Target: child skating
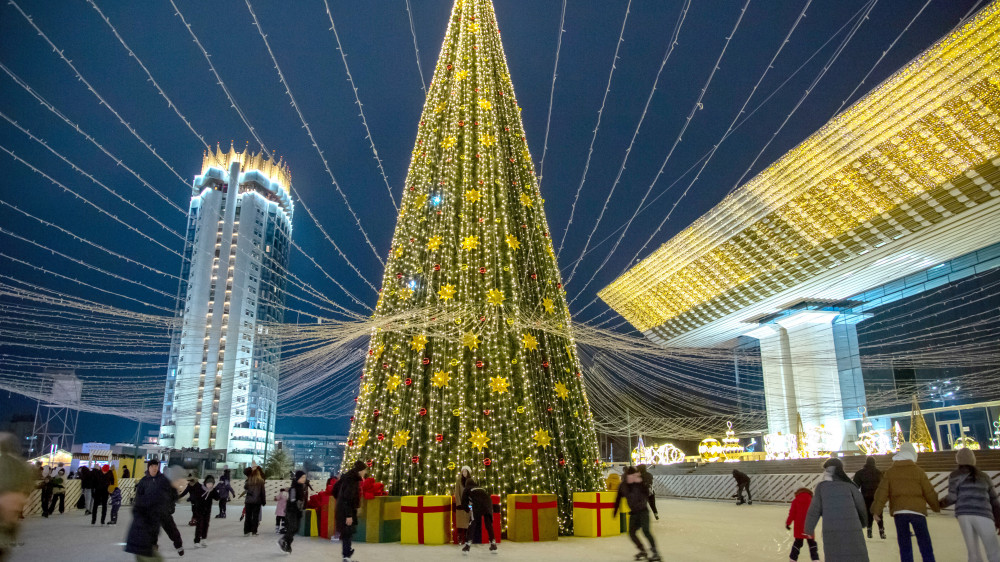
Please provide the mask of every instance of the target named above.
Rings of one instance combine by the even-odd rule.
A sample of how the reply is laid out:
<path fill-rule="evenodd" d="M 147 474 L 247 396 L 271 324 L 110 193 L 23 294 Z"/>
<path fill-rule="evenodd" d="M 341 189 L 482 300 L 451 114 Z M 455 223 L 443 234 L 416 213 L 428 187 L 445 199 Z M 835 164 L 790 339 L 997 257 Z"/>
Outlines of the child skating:
<path fill-rule="evenodd" d="M 797 561 L 799 556 L 803 541 L 807 541 L 809 549 L 811 560 L 819 560 L 818 545 L 815 538 L 809 536 L 804 533 L 805 520 L 813 496 L 812 491 L 807 488 L 799 488 L 796 492 L 790 507 L 788 516 L 786 520 L 786 529 L 791 529 L 794 523 L 794 542 L 790 554 L 790 561 Z"/>
<path fill-rule="evenodd" d="M 629 466 L 625 471 L 625 481 L 620 484 L 615 501 L 613 515 L 617 517 L 621 499 L 625 498 L 631 511 L 629 526 L 629 537 L 640 551 L 635 556 L 636 560 L 660 561 L 661 559 L 656 549 L 655 542 L 649 528 L 650 524 L 648 502 L 651 492 L 643 481 L 640 473 L 635 467 Z M 641 528 L 649 544 L 650 550 L 649 554 L 638 536 L 638 531 Z"/>

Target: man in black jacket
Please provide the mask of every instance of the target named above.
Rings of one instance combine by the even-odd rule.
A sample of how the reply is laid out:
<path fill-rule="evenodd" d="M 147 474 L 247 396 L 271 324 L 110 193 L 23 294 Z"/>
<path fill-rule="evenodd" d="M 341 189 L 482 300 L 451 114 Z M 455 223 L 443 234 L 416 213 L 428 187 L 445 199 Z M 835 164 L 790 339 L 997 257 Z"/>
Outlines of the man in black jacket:
<path fill-rule="evenodd" d="M 351 541 L 357 522 L 357 511 L 360 506 L 360 485 L 367 472 L 367 465 L 361 461 L 356 461 L 351 470 L 343 474 L 334 487 L 333 494 L 336 498 L 336 519 L 337 527 L 340 533 L 342 548 L 342 554 L 344 562 L 350 562 L 354 551 L 351 545 Z"/>
<path fill-rule="evenodd" d="M 655 493 L 653 487 L 653 476 L 648 471 L 646 465 L 641 464 L 636 467 L 643 483 L 649 492 L 648 505 L 654 516 L 658 520 L 658 513 L 655 502 Z"/>
<path fill-rule="evenodd" d="M 732 473 L 737 485 L 737 491 L 735 495 L 738 498 L 737 505 L 741 505 L 745 502 L 752 506 L 752 495 L 750 491 L 750 477 L 739 470 L 733 469 Z M 744 501 L 743 492 L 745 489 L 748 499 Z"/>
<path fill-rule="evenodd" d="M 867 534 L 868 538 L 872 538 L 872 530 L 874 515 L 871 510 L 871 507 L 874 502 L 875 493 L 882 479 L 882 472 L 877 469 L 875 457 L 869 456 L 864 467 L 855 473 L 852 481 L 859 487 L 868 510 L 867 529 Z M 877 521 L 880 535 L 882 539 L 886 538 L 883 521 L 880 516 Z"/>
<path fill-rule="evenodd" d="M 620 484 L 614 504 L 613 516 L 617 517 L 621 499 L 626 499 L 631 513 L 629 521 L 629 537 L 640 551 L 635 555 L 635 560 L 644 560 L 657 561 L 661 560 L 656 548 L 650 529 L 648 502 L 650 495 L 649 489 L 643 481 L 641 474 L 635 467 L 630 466 L 625 469 L 625 481 Z M 638 536 L 638 529 L 641 529 L 650 545 L 650 555 L 648 555 L 644 546 Z"/>
<path fill-rule="evenodd" d="M 172 497 L 168 490 L 172 488 L 172 484 L 159 470 L 159 460 L 148 460 L 146 474 L 136 485 L 136 494 L 133 509 L 133 517 L 126 540 L 125 551 L 136 555 L 137 560 L 158 557 L 155 547 L 164 516 L 169 517 L 169 506 L 172 502 Z M 183 548 L 178 546 L 178 553 L 183 556 Z"/>
<path fill-rule="evenodd" d="M 493 507 L 491 495 L 470 477 L 466 482 L 466 486 L 461 499 L 460 507 L 466 511 L 471 511 L 472 516 L 470 523 L 472 531 L 463 548 L 463 553 L 469 553 L 473 542 L 480 543 L 482 538 L 482 528 L 485 524 L 490 541 L 490 551 L 497 551 L 493 521 Z"/>

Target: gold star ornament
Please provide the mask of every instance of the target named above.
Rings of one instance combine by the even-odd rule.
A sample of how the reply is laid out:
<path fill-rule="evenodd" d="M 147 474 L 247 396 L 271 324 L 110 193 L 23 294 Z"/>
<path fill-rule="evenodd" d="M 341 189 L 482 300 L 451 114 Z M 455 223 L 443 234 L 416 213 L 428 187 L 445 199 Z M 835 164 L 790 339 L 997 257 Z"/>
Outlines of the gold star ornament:
<path fill-rule="evenodd" d="M 502 305 L 505 299 L 503 292 L 499 290 L 494 288 L 489 291 L 487 295 L 487 299 L 489 303 L 498 306 Z"/>
<path fill-rule="evenodd" d="M 481 199 L 481 195 L 479 191 L 475 189 L 466 190 L 464 194 L 464 198 L 467 202 L 474 203 Z"/>
<path fill-rule="evenodd" d="M 491 440 L 487 436 L 486 432 L 481 430 L 478 427 L 470 433 L 470 437 L 468 440 L 473 446 L 475 448 L 480 451 L 487 447 L 487 443 Z"/>
<path fill-rule="evenodd" d="M 522 335 L 522 341 L 524 349 L 533 350 L 538 350 L 538 343 L 536 338 L 531 334 L 526 333 Z"/>
<path fill-rule="evenodd" d="M 554 384 L 554 389 L 556 393 L 560 398 L 565 399 L 568 397 L 569 392 L 568 388 L 562 382 Z"/>
<path fill-rule="evenodd" d="M 508 246 L 509 246 L 511 250 L 516 250 L 519 248 L 520 244 L 519 240 L 512 234 L 508 234 L 506 237 L 506 242 Z"/>
<path fill-rule="evenodd" d="M 543 299 L 542 304 L 548 314 L 554 312 L 554 303 L 551 298 Z"/>
<path fill-rule="evenodd" d="M 447 300 L 451 299 L 455 295 L 456 291 L 455 287 L 450 284 L 445 284 L 438 292 L 438 296 L 443 300 Z"/>
<path fill-rule="evenodd" d="M 479 242 L 477 236 L 469 236 L 463 239 L 462 246 L 464 250 L 470 251 L 478 247 Z"/>
<path fill-rule="evenodd" d="M 387 378 L 386 383 L 387 388 L 390 393 L 394 392 L 401 382 L 399 375 L 393 374 Z"/>
<path fill-rule="evenodd" d="M 433 373 L 431 380 L 432 385 L 439 388 L 447 386 L 450 381 L 450 372 L 441 371 L 437 371 Z"/>
<path fill-rule="evenodd" d="M 404 447 L 408 442 L 410 438 L 410 434 L 409 430 L 400 430 L 395 433 L 392 440 L 393 442 L 394 448 L 398 449 Z"/>
<path fill-rule="evenodd" d="M 428 338 L 424 334 L 420 334 L 413 337 L 410 343 L 411 349 L 418 351 L 422 351 L 428 342 Z"/>
<path fill-rule="evenodd" d="M 369 429 L 365 429 L 360 432 L 356 441 L 356 443 L 358 448 L 363 448 L 366 444 L 369 438 Z"/>
<path fill-rule="evenodd" d="M 427 249 L 433 251 L 437 250 L 440 246 L 442 244 L 443 240 L 441 236 L 435 236 L 428 239 L 427 245 Z"/>
<path fill-rule="evenodd" d="M 477 335 L 470 331 L 463 334 L 462 339 L 462 345 L 470 349 L 478 349 L 479 339 Z"/>
<path fill-rule="evenodd" d="M 552 438 L 549 434 L 548 430 L 539 429 L 534 432 L 533 438 L 536 442 L 536 446 L 541 447 L 545 447 L 549 446 Z"/>
<path fill-rule="evenodd" d="M 492 377 L 490 384 L 491 391 L 495 393 L 503 393 L 507 392 L 509 382 L 507 377 Z"/>

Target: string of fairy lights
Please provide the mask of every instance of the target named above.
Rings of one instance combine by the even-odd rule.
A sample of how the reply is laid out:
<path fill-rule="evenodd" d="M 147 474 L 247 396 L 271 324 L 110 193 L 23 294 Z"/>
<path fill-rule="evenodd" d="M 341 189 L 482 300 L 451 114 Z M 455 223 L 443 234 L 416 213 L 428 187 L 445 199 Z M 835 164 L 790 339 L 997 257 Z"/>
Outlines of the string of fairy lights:
<path fill-rule="evenodd" d="M 128 305 L 120 307 L 58 291 L 5 274 L 0 275 L 0 345 L 23 351 L 4 354 L 0 366 L 0 389 L 45 399 L 45 369 L 79 369 L 88 383 L 80 410 L 118 414 L 133 419 L 159 420 L 159 412 L 137 407 L 161 399 L 171 329 L 178 325 L 173 306 L 178 276 L 152 257 L 118 253 L 52 220 L 35 216 L 3 200 L 2 205 L 73 241 L 95 249 L 126 266 L 157 274 L 166 285 L 151 287 L 64 250 L 44 244 L 28 234 L 0 228 L 6 242 L 25 244 L 64 258 L 73 265 L 55 272 L 0 251 L 0 259 Z M 565 308 L 556 323 L 509 312 L 504 321 L 521 330 L 533 330 L 537 337 L 567 338 L 576 344 L 597 429 L 610 434 L 639 433 L 689 439 L 722 430 L 720 420 L 732 419 L 740 432 L 760 431 L 767 424 L 762 410 L 720 413 L 720 404 L 728 407 L 744 398 L 763 402 L 763 392 L 732 387 L 732 350 L 668 349 L 620 332 L 616 315 L 597 323 L 607 310 L 568 331 L 569 311 Z M 372 318 L 373 304 L 349 291 L 338 279 L 293 241 L 292 246 L 349 299 L 348 305 L 284 269 L 290 287 L 285 292 L 288 312 L 323 322 L 272 326 L 283 342 L 280 398 L 282 414 L 337 418 L 354 412 L 358 375 L 371 360 L 368 338 L 377 333 L 403 342 L 419 331 L 449 342 L 452 350 L 462 349 L 469 334 L 486 341 L 484 328 L 471 321 L 483 313 L 479 308 L 422 307 Z M 897 338 L 887 333 L 862 347 L 865 365 L 905 365 L 921 367 L 970 366 L 980 370 L 956 377 L 969 396 L 995 396 L 999 366 L 994 343 L 998 332 L 990 310 L 980 310 L 960 319 L 949 319 Z M 136 228 L 3 145 L 0 150 L 79 202 L 182 261 L 182 236 L 148 209 L 119 193 L 2 112 L 0 117 L 87 179 L 167 232 Z M 191 185 L 88 80 L 20 5 L 10 2 L 86 88 L 140 144 L 189 189 Z M 5 75 L 164 202 L 184 215 L 188 211 L 146 180 L 0 62 Z M 371 251 L 383 262 L 337 181 L 292 94 L 251 5 L 246 3 L 284 88 L 345 206 L 350 210 Z M 87 0 L 123 48 L 141 68 L 169 107 L 206 149 L 205 140 L 93 0 Z M 719 147 L 750 116 L 744 112 L 770 67 L 770 63 L 720 140 L 692 169 L 701 165 L 673 208 L 690 190 Z M 246 128 L 266 152 L 266 145 L 223 81 L 191 25 L 173 5 Z M 338 36 L 336 41 L 377 166 L 392 202 L 396 204 Z M 375 292 L 380 292 L 302 202 L 312 221 L 350 269 Z M 905 406 L 911 398 L 890 389 L 865 396 L 870 408 Z M 584 182 L 614 71 L 613 64 L 583 174 L 560 247 L 565 241 Z M 884 328 L 907 317 L 938 314 L 930 306 L 875 318 L 871 329 Z M 615 252 L 635 217 L 665 193 L 669 187 L 647 203 L 644 196 L 633 216 L 604 240 L 618 236 L 604 262 Z M 876 4 L 870 1 L 813 84 L 819 81 Z M 521 125 L 512 90 L 508 102 L 494 105 L 508 114 L 496 121 Z M 962 299 L 966 304 L 988 299 L 996 287 L 990 283 Z M 586 248 L 575 261 L 561 264 L 571 278 L 581 263 L 602 242 Z M 684 5 L 660 70 L 667 62 L 691 2 Z M 484 251 L 484 265 L 489 271 L 505 268 L 500 258 Z M 442 150 L 450 137 L 442 132 L 425 138 Z M 430 100 L 446 72 L 437 68 L 428 93 Z M 406 190 L 400 209 L 412 208 L 418 196 Z M 497 36 L 484 41 L 487 51 L 502 53 Z M 390 255 L 383 285 L 397 274 L 391 267 L 398 256 Z M 459 283 L 456 292 L 471 301 L 472 285 Z M 73 360 L 59 358 L 67 350 L 96 358 Z M 740 356 L 740 362 L 759 369 L 760 357 Z M 888 47 L 892 48 L 923 11 L 923 6 Z M 139 285 L 146 296 L 126 295 L 126 285 Z M 464 261 L 463 250 L 450 249 L 446 259 Z M 525 259 L 534 263 L 546 263 L 547 256 L 533 253 Z M 902 345 L 914 347 L 904 354 L 882 349 Z M 401 263 L 413 270 L 420 265 L 406 254 Z M 484 354 L 503 357 L 500 347 L 486 347 Z M 771 61 L 775 60 L 798 24 L 797 20 Z M 464 240 L 478 232 L 457 225 Z M 951 302 L 943 288 L 927 292 Z M 87 283 L 81 278 L 101 275 L 101 284 Z M 454 114 L 441 117 L 455 124 L 464 116 Z M 448 49 L 470 49 L 472 44 L 446 45 Z M 553 258 L 548 275 L 560 277 Z M 337 36 L 332 14 L 326 6 L 332 33 Z M 627 9 L 617 46 L 624 40 Z M 786 124 L 805 99 L 804 95 L 786 119 Z M 491 388 L 476 386 L 472 391 L 489 394 Z M 917 387 L 913 392 L 925 397 L 931 391 Z M 445 198 L 462 199 L 464 194 L 453 192 Z M 554 93 L 558 62 L 553 70 L 552 89 Z M 493 426 L 485 430 L 493 436 L 501 431 Z M 54 352 L 50 355 L 32 354 L 28 350 Z M 459 322 L 441 323 L 450 314 Z M 412 168 L 408 172 L 418 178 L 421 170 Z M 178 404 L 179 409 L 194 408 L 194 404 Z M 516 222 L 501 215 L 501 223 Z M 479 428 L 462 426 L 467 433 Z M 624 412 L 631 412 L 626 426 Z"/>

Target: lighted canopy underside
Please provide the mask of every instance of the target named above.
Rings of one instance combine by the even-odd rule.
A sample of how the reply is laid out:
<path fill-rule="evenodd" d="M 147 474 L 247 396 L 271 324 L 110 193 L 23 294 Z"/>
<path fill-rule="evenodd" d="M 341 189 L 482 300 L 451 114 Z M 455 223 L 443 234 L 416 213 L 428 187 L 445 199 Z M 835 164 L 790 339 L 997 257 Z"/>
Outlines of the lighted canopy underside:
<path fill-rule="evenodd" d="M 600 297 L 637 328 L 648 333 L 655 328 L 656 339 L 665 341 L 888 243 L 907 236 L 1000 195 L 995 188 L 984 188 L 974 169 L 989 168 L 1000 152 L 1000 4 L 991 4 L 966 25 L 935 44 L 899 72 L 721 202 L 698 220 L 600 292 Z"/>

